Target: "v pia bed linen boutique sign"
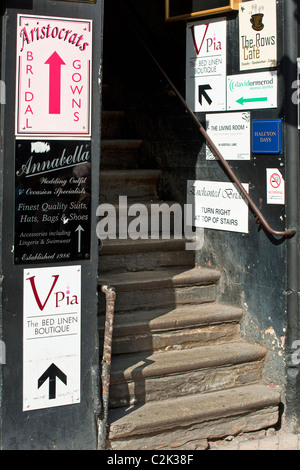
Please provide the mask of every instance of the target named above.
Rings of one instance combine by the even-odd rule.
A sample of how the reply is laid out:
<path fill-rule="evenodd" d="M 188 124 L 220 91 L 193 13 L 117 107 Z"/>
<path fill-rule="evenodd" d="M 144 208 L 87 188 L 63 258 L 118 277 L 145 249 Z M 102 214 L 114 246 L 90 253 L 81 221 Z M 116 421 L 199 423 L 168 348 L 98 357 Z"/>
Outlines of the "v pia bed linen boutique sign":
<path fill-rule="evenodd" d="M 66 266 L 49 268 L 25 269 L 23 275 L 24 300 L 23 309 L 24 352 L 23 357 L 23 411 L 80 403 L 80 387 L 81 329 L 81 266 Z"/>
<path fill-rule="evenodd" d="M 188 23 L 186 33 L 186 99 L 191 108 L 196 112 L 215 111 L 219 111 L 226 110 L 226 19 L 222 18 L 208 22 L 202 22 Z"/>

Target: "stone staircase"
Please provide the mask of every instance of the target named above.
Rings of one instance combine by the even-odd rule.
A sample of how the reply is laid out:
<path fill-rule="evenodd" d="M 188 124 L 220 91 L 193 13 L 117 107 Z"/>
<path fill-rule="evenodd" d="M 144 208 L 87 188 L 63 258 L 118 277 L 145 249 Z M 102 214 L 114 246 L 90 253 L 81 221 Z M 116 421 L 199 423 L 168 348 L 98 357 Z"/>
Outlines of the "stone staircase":
<path fill-rule="evenodd" d="M 266 351 L 263 347 L 243 341 L 240 336 L 240 324 L 243 313 L 242 309 L 216 303 L 220 270 L 195 267 L 194 253 L 185 249 L 186 240 L 170 239 L 127 239 L 105 240 L 99 254 L 99 283 L 113 285 L 116 290 L 116 298 L 111 376 L 108 450 L 171 449 L 184 450 L 207 449 L 208 441 L 273 426 L 279 421 L 280 391 L 263 383 L 263 367 Z M 100 202 L 113 203 L 117 213 L 119 195 L 127 196 L 130 205 L 139 201 L 149 205 L 159 200 L 156 189 L 160 174 L 158 170 L 139 169 L 139 150 L 143 142 L 138 139 L 124 139 L 124 112 L 103 110 L 101 175 L 100 180 Z M 105 298 L 99 295 L 100 338 L 103 339 L 105 304 Z"/>

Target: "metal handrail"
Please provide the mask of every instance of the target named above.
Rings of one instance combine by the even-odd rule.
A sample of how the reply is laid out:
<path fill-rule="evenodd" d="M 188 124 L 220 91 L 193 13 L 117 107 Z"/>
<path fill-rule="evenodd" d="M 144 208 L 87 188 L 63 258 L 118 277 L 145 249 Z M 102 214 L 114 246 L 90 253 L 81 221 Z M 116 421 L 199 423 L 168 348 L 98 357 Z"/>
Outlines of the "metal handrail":
<path fill-rule="evenodd" d="M 222 155 L 214 143 L 185 100 L 179 91 L 161 66 L 152 53 L 137 31 L 135 31 L 144 47 L 162 74 L 165 78 L 185 109 L 199 129 L 207 144 L 212 152 L 219 160 L 249 204 L 256 216 L 255 219 L 255 223 L 263 226 L 271 235 L 281 237 L 290 238 L 296 234 L 296 230 L 292 229 L 287 229 L 283 231 L 279 231 L 272 228 L 247 192 L 236 175 Z"/>

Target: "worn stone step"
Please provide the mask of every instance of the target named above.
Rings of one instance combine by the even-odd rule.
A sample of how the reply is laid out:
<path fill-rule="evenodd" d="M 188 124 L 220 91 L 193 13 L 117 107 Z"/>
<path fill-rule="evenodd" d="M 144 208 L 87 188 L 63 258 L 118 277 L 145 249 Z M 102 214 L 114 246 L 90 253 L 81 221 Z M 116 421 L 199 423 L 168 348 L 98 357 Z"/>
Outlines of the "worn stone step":
<path fill-rule="evenodd" d="M 151 200 L 158 199 L 157 191 L 157 187 L 161 172 L 160 170 L 139 170 L 105 170 L 100 173 L 100 202 L 106 201 L 111 202 L 119 202 L 119 195 L 125 195 L 129 198 L 137 200 Z"/>
<path fill-rule="evenodd" d="M 235 342 L 218 345 L 197 347 L 192 349 L 178 350 L 149 354 L 130 354 L 113 357 L 111 372 L 110 405 L 114 407 L 164 400 L 181 396 L 185 396 L 193 394 L 225 389 L 258 382 L 262 377 L 263 360 L 267 351 L 263 347 L 243 342 Z"/>
<path fill-rule="evenodd" d="M 195 255 L 194 251 L 186 249 L 191 241 L 184 238 L 176 240 L 173 236 L 169 239 L 154 239 L 124 240 L 120 239 L 110 240 L 108 239 L 103 241 L 103 246 L 99 253 L 99 269 L 103 272 L 137 271 L 150 270 L 169 267 L 190 266 L 195 266 Z"/>
<path fill-rule="evenodd" d="M 182 450 L 186 449 L 193 450 L 203 448 L 203 441 L 222 438 L 244 432 L 250 432 L 276 425 L 279 418 L 280 390 L 278 388 L 255 384 L 225 390 L 174 398 L 157 402 L 150 402 L 140 406 L 111 409 L 109 417 L 110 424 L 109 443 L 109 448 L 113 450 L 161 450 L 165 449 Z"/>
<path fill-rule="evenodd" d="M 110 139 L 106 138 L 101 141 L 101 170 L 135 169 L 137 169 L 139 164 L 139 159 L 141 146 L 143 141 L 139 139 Z"/>
<path fill-rule="evenodd" d="M 101 101 L 102 109 L 102 113 L 104 110 L 111 111 L 113 110 L 118 111 L 124 109 L 124 103 L 123 101 L 124 91 L 122 86 L 113 74 L 109 78 L 108 82 L 101 85 L 102 93 L 102 103 Z"/>
<path fill-rule="evenodd" d="M 113 139 L 120 138 L 124 135 L 125 130 L 126 131 L 124 123 L 125 113 L 124 111 L 112 110 L 102 110 L 101 129 L 101 135 L 102 139 Z"/>
<path fill-rule="evenodd" d="M 219 280 L 220 276 L 220 271 L 213 269 L 205 269 L 197 267 L 186 271 L 177 268 L 164 270 L 114 274 L 108 274 L 103 277 L 99 276 L 98 280 L 99 284 L 108 284 L 116 288 L 116 294 L 115 312 L 126 311 L 144 308 L 145 309 L 167 306 L 174 308 L 179 305 L 208 302 L 212 302 L 216 300 L 216 284 Z M 104 312 L 104 308 L 102 296 L 102 303 L 99 298 L 100 311 Z"/>
<path fill-rule="evenodd" d="M 205 303 L 198 305 L 184 305 L 173 310 L 160 308 L 148 311 L 139 311 L 117 315 L 114 319 L 112 353 L 116 354 L 161 351 L 175 349 L 183 349 L 206 345 L 219 344 L 239 339 L 240 323 L 243 313 L 243 309 L 224 305 Z M 99 331 L 100 340 L 102 343 L 104 332 L 104 316 L 100 317 L 101 325 Z"/>

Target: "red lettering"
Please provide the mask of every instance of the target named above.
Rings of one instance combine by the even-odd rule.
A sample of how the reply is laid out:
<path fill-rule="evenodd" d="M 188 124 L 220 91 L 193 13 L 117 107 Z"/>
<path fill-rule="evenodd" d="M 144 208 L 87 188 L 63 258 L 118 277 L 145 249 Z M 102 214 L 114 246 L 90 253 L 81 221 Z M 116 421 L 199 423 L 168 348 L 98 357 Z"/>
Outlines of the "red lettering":
<path fill-rule="evenodd" d="M 37 291 L 35 283 L 35 276 L 33 276 L 25 280 L 29 280 L 31 285 L 34 296 L 40 310 L 43 311 L 56 284 L 59 277 L 59 275 L 53 275 L 54 280 L 50 289 L 47 297 L 44 303 L 42 304 Z"/>
<path fill-rule="evenodd" d="M 81 86 L 80 91 L 77 85 L 73 88 L 70 84 L 70 87 L 74 96 L 75 92 L 76 94 L 76 90 L 80 96 L 81 93 L 83 88 L 83 86 Z"/>
<path fill-rule="evenodd" d="M 28 45 L 30 43 L 30 39 L 29 38 L 25 27 L 21 30 L 20 34 L 22 37 L 23 38 L 21 51 L 23 51 L 25 43 L 25 41 Z"/>
<path fill-rule="evenodd" d="M 26 70 L 26 74 L 27 74 L 31 73 L 33 76 L 32 65 L 28 65 L 27 63 Z"/>
<path fill-rule="evenodd" d="M 65 28 L 62 28 L 59 33 L 58 37 L 59 39 L 63 39 L 62 34 L 65 30 L 66 32 Z"/>
<path fill-rule="evenodd" d="M 198 56 L 200 52 L 204 41 L 206 36 L 209 25 L 210 24 L 205 24 L 205 30 L 200 47 L 198 48 L 197 44 L 194 30 L 194 26 L 191 27 L 192 36 L 194 45 L 197 54 Z"/>
<path fill-rule="evenodd" d="M 75 45 L 77 37 L 77 33 L 75 33 L 71 36 L 70 37 L 68 42 Z"/>
<path fill-rule="evenodd" d="M 32 92 L 25 92 L 25 101 L 32 101 L 34 98 L 34 96 Z M 29 95 L 31 96 L 28 96 Z"/>
<path fill-rule="evenodd" d="M 64 41 L 65 41 L 70 33 L 72 33 L 72 30 L 67 30 L 65 36 Z"/>
<path fill-rule="evenodd" d="M 81 69 L 81 62 L 80 60 L 76 60 L 72 62 L 74 63 L 72 64 L 75 69 Z M 79 64 L 76 64 L 77 63 Z"/>
<path fill-rule="evenodd" d="M 82 77 L 79 73 L 74 73 L 72 76 L 72 80 L 77 83 L 81 81 Z M 75 78 L 76 75 L 76 80 Z"/>
<path fill-rule="evenodd" d="M 59 29 L 58 31 L 58 27 L 54 27 L 52 31 L 52 35 L 51 33 L 52 38 L 54 38 L 58 35 Z"/>
<path fill-rule="evenodd" d="M 81 99 L 79 99 L 79 103 L 74 100 L 76 99 L 72 99 L 72 108 L 74 108 L 74 104 L 79 108 L 81 108 Z"/>
<path fill-rule="evenodd" d="M 34 114 L 30 105 L 28 105 L 24 114 L 26 115 L 27 113 L 31 113 L 33 115 Z"/>

